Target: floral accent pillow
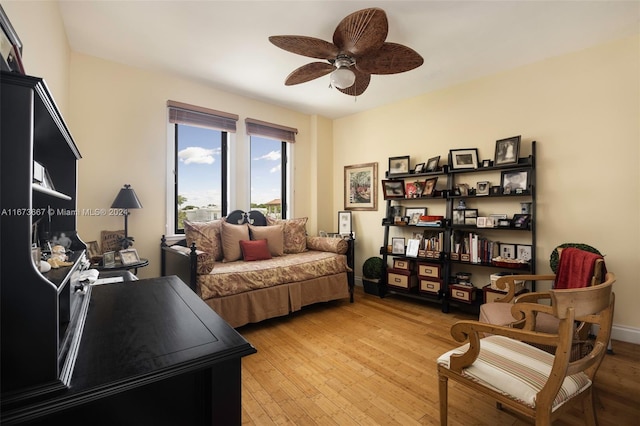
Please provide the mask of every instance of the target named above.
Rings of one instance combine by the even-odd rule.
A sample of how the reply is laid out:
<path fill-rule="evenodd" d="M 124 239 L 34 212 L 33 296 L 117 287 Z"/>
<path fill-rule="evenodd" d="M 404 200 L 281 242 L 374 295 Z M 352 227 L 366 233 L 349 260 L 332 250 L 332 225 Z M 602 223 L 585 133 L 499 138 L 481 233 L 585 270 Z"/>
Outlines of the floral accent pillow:
<path fill-rule="evenodd" d="M 206 253 L 215 261 L 221 261 L 223 258 L 223 252 L 221 236 L 221 227 L 224 220 L 222 219 L 206 222 L 196 222 L 184 221 L 184 227 L 187 246 L 191 247 L 191 244 L 195 242 L 197 250 L 200 250 Z"/>
<path fill-rule="evenodd" d="M 308 218 L 299 218 L 287 220 L 285 219 L 275 219 L 267 217 L 267 225 L 283 225 L 284 241 L 284 254 L 291 254 L 307 251 L 306 240 L 306 225 Z"/>

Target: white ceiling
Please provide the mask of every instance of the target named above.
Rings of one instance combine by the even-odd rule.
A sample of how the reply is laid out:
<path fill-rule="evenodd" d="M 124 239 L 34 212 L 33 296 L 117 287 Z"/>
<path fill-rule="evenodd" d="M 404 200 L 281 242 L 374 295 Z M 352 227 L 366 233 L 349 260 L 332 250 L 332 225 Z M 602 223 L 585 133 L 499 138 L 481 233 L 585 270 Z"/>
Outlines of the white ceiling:
<path fill-rule="evenodd" d="M 226 91 L 307 113 L 336 118 L 488 75 L 638 33 L 640 26 L 640 1 L 368 1 L 198 1 L 172 0 L 166 1 L 60 1 L 60 7 L 71 50 L 140 68 L 172 72 Z M 370 87 L 357 99 L 329 88 L 329 76 L 294 86 L 283 86 L 284 79 L 295 68 L 315 60 L 281 50 L 268 41 L 269 35 L 307 35 L 331 41 L 337 23 L 349 13 L 368 7 L 379 7 L 385 10 L 389 23 L 388 41 L 404 44 L 416 50 L 426 60 L 420 68 L 401 74 L 372 76 Z"/>

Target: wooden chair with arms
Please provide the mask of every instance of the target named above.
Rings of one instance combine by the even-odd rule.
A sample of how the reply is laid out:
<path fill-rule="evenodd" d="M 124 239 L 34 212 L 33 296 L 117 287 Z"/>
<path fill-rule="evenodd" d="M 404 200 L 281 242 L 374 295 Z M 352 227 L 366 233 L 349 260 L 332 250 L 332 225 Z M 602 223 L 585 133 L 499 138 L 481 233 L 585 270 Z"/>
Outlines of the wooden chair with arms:
<path fill-rule="evenodd" d="M 550 292 L 541 292 L 525 293 L 515 297 L 515 281 L 548 281 L 555 282 L 559 276 L 553 274 L 537 275 L 515 275 L 503 276 L 496 281 L 496 287 L 507 291 L 505 296 L 494 301 L 480 306 L 479 321 L 491 324 L 509 326 L 517 328 L 522 328 L 522 318 L 516 318 L 512 315 L 511 304 L 516 303 L 538 303 L 550 300 Z M 532 330 L 551 333 L 557 333 L 559 323 L 558 319 L 545 313 L 540 313 L 527 320 L 533 322 Z M 590 325 L 583 323 L 577 323 L 575 331 L 577 337 L 571 359 L 576 359 L 582 356 L 582 343 L 586 342 L 590 333 Z M 586 285 L 591 286 L 603 283 L 605 269 L 604 258 L 595 259 L 589 281 Z M 555 251 L 560 258 L 563 248 L 559 246 Z"/>
<path fill-rule="evenodd" d="M 517 303 L 512 306 L 515 315 L 525 318 L 522 329 L 483 323 L 476 321 L 460 321 L 452 326 L 451 334 L 460 343 L 468 340 L 468 344 L 448 352 L 437 359 L 438 368 L 441 426 L 447 426 L 448 408 L 448 379 L 453 380 L 497 400 L 500 407 L 504 407 L 518 416 L 534 419 L 536 426 L 549 425 L 569 408 L 581 401 L 587 426 L 595 426 L 597 422 L 593 400 L 593 384 L 595 376 L 605 354 L 611 331 L 615 297 L 611 288 L 616 279 L 613 273 L 607 273 L 605 282 L 599 285 L 576 289 L 550 290 L 551 306 L 534 303 Z M 590 351 L 586 356 L 575 361 L 570 361 L 575 320 L 599 325 L 598 335 Z M 537 312 L 543 312 L 555 316 L 559 322 L 558 333 L 551 334 L 535 331 L 530 327 L 534 322 L 526 320 Z M 533 346 L 528 343 L 556 347 L 555 353 L 551 354 Z M 483 333 L 490 333 L 488 337 L 482 338 Z"/>

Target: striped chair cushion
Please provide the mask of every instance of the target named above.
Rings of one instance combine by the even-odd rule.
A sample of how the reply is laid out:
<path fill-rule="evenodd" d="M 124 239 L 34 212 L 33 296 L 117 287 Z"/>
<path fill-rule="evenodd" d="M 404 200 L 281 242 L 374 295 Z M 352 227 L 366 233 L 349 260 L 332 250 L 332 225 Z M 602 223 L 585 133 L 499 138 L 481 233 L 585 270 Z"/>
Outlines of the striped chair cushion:
<path fill-rule="evenodd" d="M 536 404 L 536 396 L 547 381 L 552 367 L 554 356 L 528 344 L 502 336 L 493 335 L 482 339 L 480 352 L 479 356 L 473 364 L 463 370 L 463 375 L 508 397 L 534 408 Z M 583 372 L 567 377 L 553 403 L 553 411 L 572 397 L 588 388 L 591 384 L 591 380 Z M 438 364 L 448 368 L 450 355 L 467 352 L 468 343 L 444 354 L 438 358 Z"/>

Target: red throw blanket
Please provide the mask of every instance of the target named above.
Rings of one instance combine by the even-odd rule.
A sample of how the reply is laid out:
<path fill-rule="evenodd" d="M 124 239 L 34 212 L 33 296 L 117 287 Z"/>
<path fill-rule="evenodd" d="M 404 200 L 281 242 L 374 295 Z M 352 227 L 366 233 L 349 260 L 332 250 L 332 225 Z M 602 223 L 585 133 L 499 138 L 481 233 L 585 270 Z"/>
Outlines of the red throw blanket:
<path fill-rule="evenodd" d="M 554 288 L 559 289 L 582 288 L 590 285 L 594 272 L 595 264 L 597 259 L 604 258 L 600 255 L 575 248 L 570 247 L 563 249 L 560 257 L 555 280 Z M 603 266 L 603 275 L 606 273 Z"/>

